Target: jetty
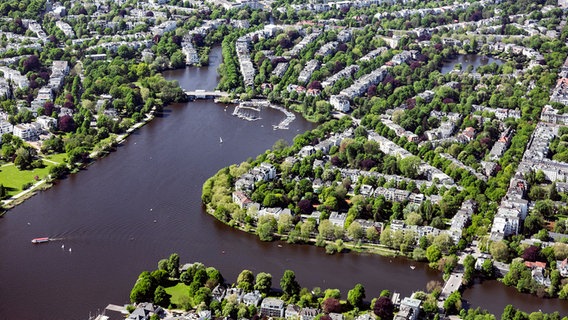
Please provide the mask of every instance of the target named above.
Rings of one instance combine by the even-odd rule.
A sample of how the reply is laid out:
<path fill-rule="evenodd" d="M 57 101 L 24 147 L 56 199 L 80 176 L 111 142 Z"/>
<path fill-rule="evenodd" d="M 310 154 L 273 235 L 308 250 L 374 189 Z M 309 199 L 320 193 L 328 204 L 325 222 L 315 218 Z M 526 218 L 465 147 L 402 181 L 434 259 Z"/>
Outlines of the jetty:
<path fill-rule="evenodd" d="M 244 120 L 252 121 L 260 119 L 260 113 L 263 108 L 272 108 L 281 111 L 287 117 L 277 125 L 273 125 L 273 130 L 282 129 L 288 129 L 289 124 L 295 120 L 296 116 L 292 112 L 281 106 L 273 105 L 269 101 L 265 100 L 253 100 L 251 101 L 244 101 L 239 103 L 235 108 L 232 114 Z"/>
<path fill-rule="evenodd" d="M 232 114 L 233 115 L 245 120 L 249 121 L 253 121 L 261 119 L 260 116 L 260 107 L 246 103 L 242 103 L 238 105 L 237 105 L 234 110 Z"/>
<path fill-rule="evenodd" d="M 286 115 L 286 118 L 277 125 L 273 125 L 273 130 L 280 129 L 289 129 L 289 124 L 293 122 L 295 120 L 296 116 L 290 111 L 281 106 L 277 106 L 270 104 L 269 107 L 276 109 L 282 112 Z"/>

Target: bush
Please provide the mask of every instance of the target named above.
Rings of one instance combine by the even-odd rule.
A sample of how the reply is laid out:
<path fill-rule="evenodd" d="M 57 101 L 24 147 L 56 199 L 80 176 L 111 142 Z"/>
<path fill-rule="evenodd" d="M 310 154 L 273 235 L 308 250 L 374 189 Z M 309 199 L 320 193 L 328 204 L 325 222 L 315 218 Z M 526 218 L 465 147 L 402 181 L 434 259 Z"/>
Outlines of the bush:
<path fill-rule="evenodd" d="M 339 251 L 338 250 L 337 246 L 334 244 L 330 243 L 325 246 L 326 253 L 329 254 L 334 254 Z"/>

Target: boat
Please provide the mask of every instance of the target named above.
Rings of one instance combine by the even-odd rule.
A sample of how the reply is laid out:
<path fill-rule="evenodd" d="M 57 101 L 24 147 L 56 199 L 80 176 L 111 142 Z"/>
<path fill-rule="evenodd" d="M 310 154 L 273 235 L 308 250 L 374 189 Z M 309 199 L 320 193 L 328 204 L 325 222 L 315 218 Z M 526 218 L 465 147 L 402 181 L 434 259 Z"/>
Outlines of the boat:
<path fill-rule="evenodd" d="M 223 143 L 223 141 L 221 137 L 219 139 L 219 143 Z"/>
<path fill-rule="evenodd" d="M 38 238 L 35 238 L 31 240 L 32 243 L 37 244 L 47 242 L 50 240 L 48 237 L 42 237 Z"/>
<path fill-rule="evenodd" d="M 409 267 L 413 270 L 417 267 L 413 265 L 412 265 Z"/>

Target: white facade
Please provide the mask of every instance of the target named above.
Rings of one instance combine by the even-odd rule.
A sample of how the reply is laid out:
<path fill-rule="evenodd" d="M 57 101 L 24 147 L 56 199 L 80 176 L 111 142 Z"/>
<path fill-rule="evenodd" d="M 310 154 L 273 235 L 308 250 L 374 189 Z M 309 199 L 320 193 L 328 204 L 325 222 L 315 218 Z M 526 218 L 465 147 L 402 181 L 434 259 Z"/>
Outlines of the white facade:
<path fill-rule="evenodd" d="M 330 98 L 330 103 L 334 108 L 335 109 L 342 112 L 347 112 L 351 110 L 350 103 L 347 97 L 342 95 L 332 95 Z"/>
<path fill-rule="evenodd" d="M 35 127 L 31 124 L 19 124 L 13 127 L 13 135 L 27 141 L 35 139 L 37 136 L 37 132 Z"/>

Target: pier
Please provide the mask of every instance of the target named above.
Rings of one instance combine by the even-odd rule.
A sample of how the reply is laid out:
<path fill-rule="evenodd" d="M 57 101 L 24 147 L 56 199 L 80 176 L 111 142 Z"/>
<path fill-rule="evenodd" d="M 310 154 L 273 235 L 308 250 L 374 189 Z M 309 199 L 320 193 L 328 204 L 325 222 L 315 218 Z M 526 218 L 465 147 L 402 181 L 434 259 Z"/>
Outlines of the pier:
<path fill-rule="evenodd" d="M 242 119 L 249 121 L 253 121 L 261 119 L 260 116 L 260 107 L 256 107 L 252 105 L 246 105 L 243 103 L 235 107 L 235 108 L 232 114 Z"/>
<path fill-rule="evenodd" d="M 260 113 L 262 108 L 272 108 L 280 111 L 284 113 L 286 118 L 276 125 L 272 125 L 274 130 L 281 129 L 288 129 L 288 126 L 295 120 L 296 116 L 290 111 L 283 107 L 274 105 L 266 100 L 255 100 L 251 101 L 241 102 L 237 107 L 236 105 L 233 115 L 248 121 L 252 121 L 260 119 Z"/>
<path fill-rule="evenodd" d="M 269 107 L 276 109 L 282 112 L 286 115 L 286 118 L 277 125 L 274 125 L 273 128 L 274 130 L 279 129 L 289 129 L 288 126 L 291 122 L 295 120 L 296 116 L 291 112 L 283 107 L 270 104 Z"/>

